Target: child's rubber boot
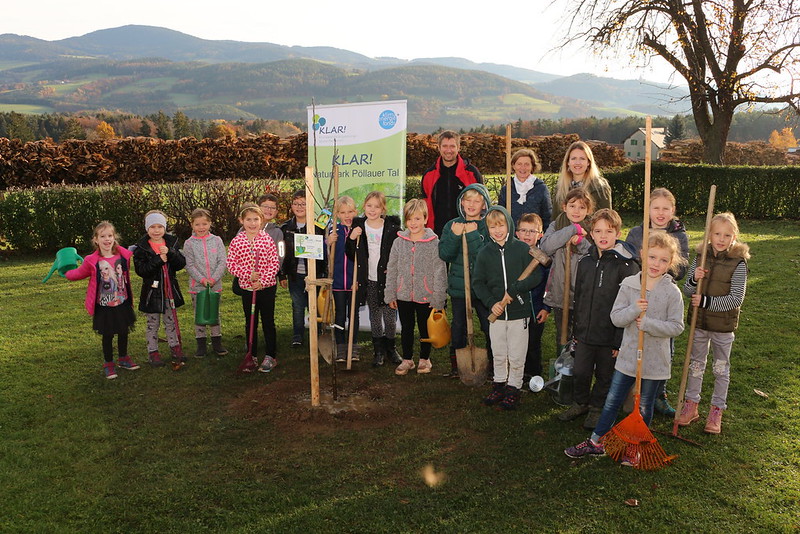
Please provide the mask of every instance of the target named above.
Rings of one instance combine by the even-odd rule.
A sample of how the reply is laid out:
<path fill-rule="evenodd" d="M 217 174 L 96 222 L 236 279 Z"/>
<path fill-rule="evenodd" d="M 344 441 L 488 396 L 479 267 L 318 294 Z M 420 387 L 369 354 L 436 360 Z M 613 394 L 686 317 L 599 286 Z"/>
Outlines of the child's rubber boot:
<path fill-rule="evenodd" d="M 372 340 L 374 353 L 373 358 L 372 366 L 376 368 L 384 365 L 384 361 L 386 353 L 384 338 L 377 337 L 373 337 Z"/>
<path fill-rule="evenodd" d="M 197 345 L 197 349 L 195 353 L 195 358 L 202 358 L 206 357 L 207 353 L 207 338 L 203 337 L 196 338 Z"/>
<path fill-rule="evenodd" d="M 386 357 L 390 360 L 393 365 L 399 365 L 403 360 L 399 353 L 397 352 L 396 347 L 396 337 L 388 337 L 384 339 L 386 353 Z"/>
<path fill-rule="evenodd" d="M 223 356 L 228 354 L 228 350 L 222 345 L 222 340 L 221 336 L 212 336 L 211 340 L 212 342 L 212 348 L 215 353 L 219 356 Z"/>

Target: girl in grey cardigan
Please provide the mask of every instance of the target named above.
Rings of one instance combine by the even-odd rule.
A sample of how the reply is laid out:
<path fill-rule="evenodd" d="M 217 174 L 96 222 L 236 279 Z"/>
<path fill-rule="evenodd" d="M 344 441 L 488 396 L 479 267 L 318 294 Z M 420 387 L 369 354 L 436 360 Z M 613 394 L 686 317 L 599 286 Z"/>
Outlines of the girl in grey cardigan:
<path fill-rule="evenodd" d="M 650 424 L 658 388 L 670 377 L 671 363 L 670 338 L 680 335 L 684 328 L 682 295 L 668 272 L 685 262 L 681 255 L 678 242 L 668 234 L 661 232 L 650 235 L 642 273 L 624 278 L 611 312 L 611 320 L 617 327 L 624 328 L 623 339 L 616 361 L 614 374 L 602 413 L 590 438 L 580 444 L 565 450 L 566 455 L 574 458 L 586 455 L 603 455 L 601 438 L 613 427 L 618 412 L 635 382 L 637 363 L 639 330 L 644 331 L 640 408 L 645 424 Z M 636 466 L 638 458 L 623 458 L 623 464 Z M 642 278 L 646 281 L 646 299 L 641 300 L 641 288 Z"/>
<path fill-rule="evenodd" d="M 191 221 L 193 234 L 184 244 L 183 253 L 186 259 L 186 269 L 190 277 L 189 292 L 192 296 L 193 308 L 196 308 L 197 293 L 210 286 L 212 291 L 218 293 L 222 291 L 221 279 L 225 272 L 226 266 L 226 250 L 222 239 L 218 236 L 210 233 L 211 221 L 211 215 L 206 209 L 198 208 L 191 213 Z M 194 357 L 202 358 L 207 354 L 207 334 L 210 329 L 213 350 L 220 356 L 227 354 L 227 350 L 223 347 L 221 337 L 221 327 L 218 319 L 217 324 L 209 325 L 195 325 L 195 335 L 197 343 L 197 350 Z"/>

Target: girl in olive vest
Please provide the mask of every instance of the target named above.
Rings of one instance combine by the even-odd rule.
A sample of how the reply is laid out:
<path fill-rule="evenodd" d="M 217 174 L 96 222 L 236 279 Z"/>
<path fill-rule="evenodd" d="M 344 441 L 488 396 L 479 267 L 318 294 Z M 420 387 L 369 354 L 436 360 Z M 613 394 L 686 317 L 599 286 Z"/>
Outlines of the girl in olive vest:
<path fill-rule="evenodd" d="M 703 247 L 708 247 L 706 269 L 697 268 L 697 256 L 691 266 L 684 287 L 684 293 L 692 298 L 690 313 L 698 313 L 697 326 L 691 352 L 689 373 L 684 405 L 677 422 L 681 426 L 686 426 L 699 418 L 698 407 L 705 369 L 710 346 L 713 353 L 713 374 L 715 379 L 710 408 L 704 430 L 708 433 L 717 434 L 721 432 L 722 413 L 727 407 L 727 397 L 730 375 L 730 354 L 735 332 L 738 325 L 739 311 L 744 299 L 747 279 L 747 261 L 750 257 L 748 245 L 736 241 L 740 230 L 732 213 L 719 213 L 711 220 L 709 243 L 701 243 L 697 251 L 702 253 Z M 697 281 L 706 279 L 702 286 L 702 293 L 697 293 Z"/>

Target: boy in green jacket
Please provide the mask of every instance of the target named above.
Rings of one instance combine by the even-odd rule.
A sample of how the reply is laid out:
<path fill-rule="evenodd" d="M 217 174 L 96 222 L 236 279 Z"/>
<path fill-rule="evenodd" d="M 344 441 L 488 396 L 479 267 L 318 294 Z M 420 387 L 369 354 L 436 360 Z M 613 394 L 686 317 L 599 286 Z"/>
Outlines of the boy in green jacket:
<path fill-rule="evenodd" d="M 489 331 L 493 354 L 493 390 L 483 401 L 485 405 L 495 405 L 504 410 L 514 410 L 519 402 L 527 353 L 528 333 L 532 312 L 529 292 L 542 280 L 539 268 L 520 281 L 520 276 L 532 260 L 528 245 L 514 237 L 514 224 L 508 212 L 502 206 L 491 206 L 485 218 L 490 237 L 489 243 L 479 252 L 474 269 L 474 290 L 478 298 L 497 316 L 497 320 L 490 324 Z"/>
<path fill-rule="evenodd" d="M 466 235 L 469 262 L 472 269 L 479 251 L 490 241 L 484 218 L 491 201 L 488 191 L 483 184 L 471 184 L 462 190 L 457 201 L 459 216 L 447 222 L 444 227 L 439 242 L 439 257 L 448 264 L 448 293 L 451 299 L 452 313 L 452 338 L 450 350 L 451 369 L 445 376 L 458 379 L 458 368 L 456 358 L 456 350 L 467 346 L 466 311 L 466 301 L 462 244 L 462 233 Z M 489 345 L 488 316 L 490 312 L 481 302 L 473 297 L 472 301 L 481 326 Z M 490 362 L 492 357 L 491 347 L 487 346 Z"/>

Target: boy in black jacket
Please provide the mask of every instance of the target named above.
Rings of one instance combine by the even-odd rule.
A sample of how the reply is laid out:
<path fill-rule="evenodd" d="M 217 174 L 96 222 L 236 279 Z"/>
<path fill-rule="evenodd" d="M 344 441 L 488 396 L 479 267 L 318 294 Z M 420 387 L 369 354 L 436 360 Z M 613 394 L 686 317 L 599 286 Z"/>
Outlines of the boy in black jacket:
<path fill-rule="evenodd" d="M 133 256 L 136 273 L 143 279 L 138 310 L 146 314 L 146 337 L 150 366 L 155 367 L 163 366 L 158 349 L 158 333 L 162 316 L 164 321 L 166 335 L 174 364 L 185 364 L 186 358 L 182 350 L 178 328 L 173 313 L 173 309 L 182 306 L 184 302 L 176 277 L 176 272 L 184 268 L 186 261 L 178 246 L 178 239 L 175 235 L 166 233 L 167 220 L 164 213 L 155 209 L 145 214 L 145 225 L 147 232 L 136 245 Z"/>
<path fill-rule="evenodd" d="M 573 331 L 576 342 L 573 373 L 574 377 L 573 405 L 558 416 L 561 421 L 572 420 L 588 412 L 583 427 L 594 429 L 602 411 L 614 371 L 614 359 L 622 342 L 623 329 L 616 327 L 609 317 L 623 279 L 640 271 L 639 266 L 635 259 L 636 254 L 628 244 L 620 240 L 622 222 L 620 216 L 614 210 L 606 208 L 596 211 L 591 220 L 591 236 L 594 242 L 588 254 L 579 261 L 574 296 Z M 592 375 L 596 381 L 592 389 Z"/>

